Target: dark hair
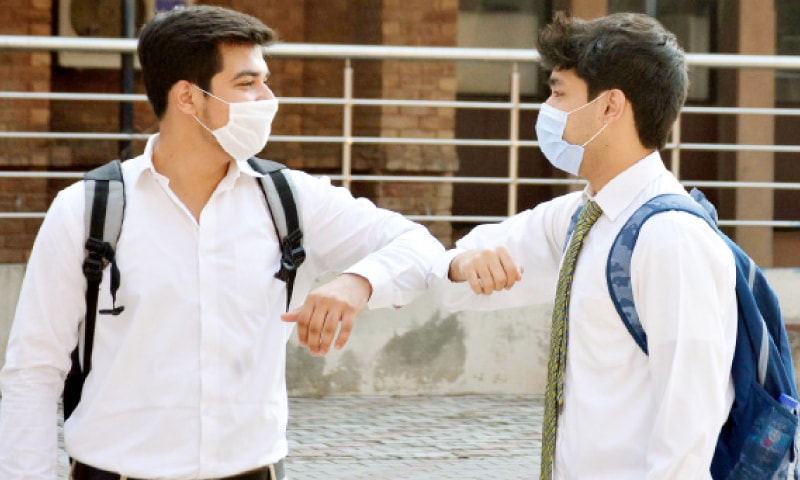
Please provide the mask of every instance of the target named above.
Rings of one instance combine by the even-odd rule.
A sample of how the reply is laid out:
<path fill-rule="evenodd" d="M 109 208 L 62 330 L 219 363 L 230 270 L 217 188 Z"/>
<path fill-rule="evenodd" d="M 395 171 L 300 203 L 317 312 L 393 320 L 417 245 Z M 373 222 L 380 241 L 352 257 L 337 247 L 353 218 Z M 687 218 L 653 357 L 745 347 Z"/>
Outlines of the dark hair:
<path fill-rule="evenodd" d="M 220 7 L 206 6 L 194 6 L 175 9 L 158 15 L 142 28 L 137 49 L 147 95 L 157 117 L 161 119 L 166 110 L 169 89 L 178 81 L 186 80 L 196 84 L 204 90 L 209 90 L 211 78 L 223 69 L 222 58 L 217 47 L 221 44 L 241 45 L 268 45 L 274 41 L 275 33 L 259 20 L 249 15 Z"/>
<path fill-rule="evenodd" d="M 589 100 L 609 89 L 620 89 L 631 103 L 640 142 L 647 148 L 662 148 L 686 98 L 688 87 L 688 76 L 684 53 L 678 44 L 675 36 L 654 19 L 643 14 L 621 13 L 586 21 L 569 17 L 559 11 L 552 22 L 539 33 L 538 46 L 543 66 L 550 70 L 575 70 L 576 75 L 587 83 Z"/>

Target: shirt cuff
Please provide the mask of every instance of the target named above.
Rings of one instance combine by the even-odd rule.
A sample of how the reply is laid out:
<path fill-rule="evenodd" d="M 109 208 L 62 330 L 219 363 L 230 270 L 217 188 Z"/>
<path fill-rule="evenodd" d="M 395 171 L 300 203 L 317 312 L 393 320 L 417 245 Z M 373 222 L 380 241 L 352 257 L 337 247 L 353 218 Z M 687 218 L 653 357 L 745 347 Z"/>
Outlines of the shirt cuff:
<path fill-rule="evenodd" d="M 431 276 L 437 279 L 450 281 L 449 278 L 449 269 L 453 259 L 458 255 L 466 251 L 466 249 L 460 248 L 455 248 L 446 251 L 434 264 L 430 272 Z"/>
<path fill-rule="evenodd" d="M 392 277 L 387 273 L 385 268 L 379 262 L 366 258 L 341 273 L 346 273 L 358 275 L 366 279 L 371 284 L 372 292 L 367 304 L 369 309 L 388 307 L 392 306 L 393 292 Z"/>

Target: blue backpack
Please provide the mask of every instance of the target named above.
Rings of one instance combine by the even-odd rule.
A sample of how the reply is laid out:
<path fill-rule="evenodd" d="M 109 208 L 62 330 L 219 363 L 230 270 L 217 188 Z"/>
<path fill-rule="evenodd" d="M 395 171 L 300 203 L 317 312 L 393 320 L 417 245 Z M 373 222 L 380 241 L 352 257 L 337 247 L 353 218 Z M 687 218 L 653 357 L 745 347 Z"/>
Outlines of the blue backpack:
<path fill-rule="evenodd" d="M 648 354 L 647 339 L 634 305 L 630 273 L 631 256 L 642 225 L 653 215 L 667 211 L 684 211 L 702 219 L 721 236 L 733 252 L 736 265 L 736 288 L 738 315 L 737 337 L 731 373 L 734 382 L 735 398 L 727 420 L 721 429 L 711 466 L 712 477 L 716 480 L 765 479 L 784 479 L 788 476 L 789 464 L 795 457 L 795 437 L 798 429 L 797 394 L 791 352 L 777 297 L 760 270 L 749 256 L 717 227 L 717 209 L 695 188 L 690 195 L 666 194 L 654 197 L 639 208 L 624 225 L 611 247 L 606 270 L 608 288 L 613 303 L 625 326 L 643 352 Z M 800 478 L 800 469 L 796 468 L 795 478 Z"/>

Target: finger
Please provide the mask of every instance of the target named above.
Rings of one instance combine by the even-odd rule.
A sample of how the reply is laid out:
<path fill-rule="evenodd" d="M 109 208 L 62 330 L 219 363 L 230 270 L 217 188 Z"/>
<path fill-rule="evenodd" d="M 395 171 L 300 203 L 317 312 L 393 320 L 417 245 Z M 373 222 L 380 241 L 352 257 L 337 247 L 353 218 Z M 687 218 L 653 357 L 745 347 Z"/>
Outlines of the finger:
<path fill-rule="evenodd" d="M 297 329 L 297 335 L 298 341 L 301 346 L 308 346 L 308 331 L 310 318 L 313 313 L 313 306 L 307 302 L 299 309 L 295 313 Z"/>
<path fill-rule="evenodd" d="M 345 314 L 342 318 L 340 325 L 339 333 L 335 345 L 335 349 L 339 350 L 344 347 L 349 338 L 355 322 L 355 315 L 351 314 Z"/>
<path fill-rule="evenodd" d="M 489 295 L 494 289 L 494 279 L 492 275 L 491 270 L 487 263 L 481 266 L 478 273 L 479 283 L 481 290 L 481 294 Z"/>
<path fill-rule="evenodd" d="M 517 281 L 521 280 L 521 271 L 516 265 L 508 250 L 504 247 L 500 247 L 498 250 L 498 256 L 506 278 L 505 289 L 510 289 Z"/>
<path fill-rule="evenodd" d="M 330 351 L 330 346 L 336 334 L 342 314 L 341 308 L 337 306 L 330 309 L 326 312 L 325 319 L 322 329 L 319 345 L 318 352 L 322 354 L 326 354 Z"/>
<path fill-rule="evenodd" d="M 466 273 L 466 277 L 472 290 L 476 294 L 481 294 L 483 290 L 483 282 L 479 278 L 477 271 L 473 267 L 468 267 L 464 273 Z"/>
<path fill-rule="evenodd" d="M 488 266 L 487 268 L 492 279 L 489 290 L 492 291 L 498 291 L 506 288 L 508 281 L 508 276 L 499 258 L 495 258 Z"/>
<path fill-rule="evenodd" d="M 295 311 L 292 311 L 281 314 L 281 320 L 285 322 L 290 323 L 294 322 L 295 323 L 298 321 L 299 317 L 298 313 Z"/>
<path fill-rule="evenodd" d="M 315 356 L 319 351 L 320 340 L 325 320 L 327 310 L 318 305 L 315 309 L 314 312 L 309 321 L 307 342 L 310 352 Z"/>

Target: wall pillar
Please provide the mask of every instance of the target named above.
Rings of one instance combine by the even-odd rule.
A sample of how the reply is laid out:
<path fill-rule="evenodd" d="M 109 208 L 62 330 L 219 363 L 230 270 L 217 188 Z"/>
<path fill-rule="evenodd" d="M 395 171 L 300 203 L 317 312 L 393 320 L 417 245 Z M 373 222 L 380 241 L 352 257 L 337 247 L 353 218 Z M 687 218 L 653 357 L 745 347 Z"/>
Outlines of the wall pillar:
<path fill-rule="evenodd" d="M 608 14 L 608 0 L 571 0 L 571 11 L 573 16 L 587 20 L 604 16 Z"/>
<path fill-rule="evenodd" d="M 775 55 L 776 21 L 774 0 L 740 0 L 738 16 L 739 30 L 739 54 Z M 740 107 L 773 107 L 775 103 L 775 79 L 774 70 L 738 69 L 737 77 L 736 105 Z M 772 189 L 739 188 L 736 193 L 736 208 L 735 219 L 740 220 L 772 220 L 774 207 Z M 773 229 L 769 227 L 737 227 L 734 232 L 737 243 L 762 267 L 773 266 Z M 742 182 L 771 182 L 774 178 L 774 152 L 738 152 L 736 156 L 736 180 Z M 760 115 L 743 115 L 738 117 L 736 129 L 737 144 L 770 145 L 775 143 L 775 127 L 774 116 Z"/>

